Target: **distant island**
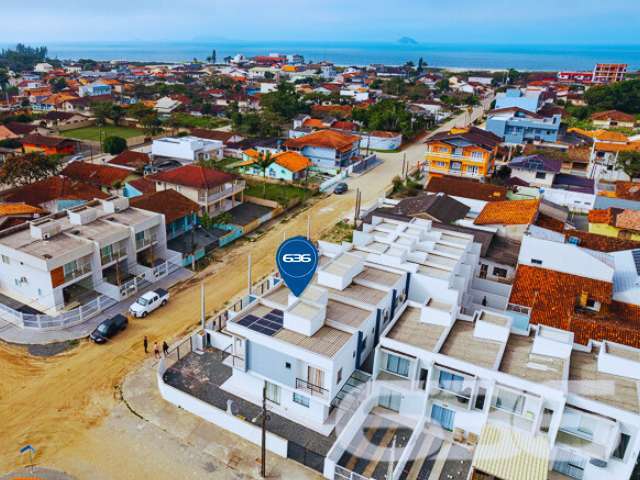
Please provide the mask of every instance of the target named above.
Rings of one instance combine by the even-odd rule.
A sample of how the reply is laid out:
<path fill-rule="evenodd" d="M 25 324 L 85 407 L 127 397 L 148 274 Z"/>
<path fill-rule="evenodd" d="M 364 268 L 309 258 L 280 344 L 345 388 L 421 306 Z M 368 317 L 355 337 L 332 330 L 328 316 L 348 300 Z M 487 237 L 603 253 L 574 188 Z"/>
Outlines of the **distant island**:
<path fill-rule="evenodd" d="M 403 37 L 398 40 L 398 43 L 408 45 L 417 45 L 418 43 L 416 40 L 410 37 Z"/>

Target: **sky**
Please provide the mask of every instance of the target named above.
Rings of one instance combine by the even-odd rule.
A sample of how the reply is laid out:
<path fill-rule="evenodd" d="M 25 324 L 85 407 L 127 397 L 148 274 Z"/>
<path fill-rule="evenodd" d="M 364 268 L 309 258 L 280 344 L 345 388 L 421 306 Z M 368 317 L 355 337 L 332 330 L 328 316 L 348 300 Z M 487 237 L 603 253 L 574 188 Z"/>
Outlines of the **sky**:
<path fill-rule="evenodd" d="M 12 44 L 17 42 L 49 44 L 59 42 L 171 41 L 214 40 L 245 41 L 359 41 L 394 42 L 405 35 L 421 43 L 553 44 L 640 44 L 640 0 L 539 0 L 520 2 L 516 0 L 280 0 L 110 0 L 102 3 L 83 0 L 0 0 L 0 42 Z"/>

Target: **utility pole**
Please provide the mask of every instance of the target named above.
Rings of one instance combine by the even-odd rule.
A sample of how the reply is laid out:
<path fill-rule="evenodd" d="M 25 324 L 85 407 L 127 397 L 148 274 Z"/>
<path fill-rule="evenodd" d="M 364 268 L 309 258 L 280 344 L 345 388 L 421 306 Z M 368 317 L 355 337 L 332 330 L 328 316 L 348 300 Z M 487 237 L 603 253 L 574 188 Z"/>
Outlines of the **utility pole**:
<path fill-rule="evenodd" d="M 311 240 L 311 224 L 310 215 L 311 214 L 307 215 L 307 238 L 310 242 Z"/>
<path fill-rule="evenodd" d="M 204 281 L 202 281 L 201 284 L 201 300 L 200 298 L 201 304 L 201 323 L 203 332 L 204 334 L 206 321 L 205 296 L 205 292 Z"/>
<path fill-rule="evenodd" d="M 266 478 L 266 432 L 267 412 L 266 399 L 267 401 L 266 391 L 267 387 L 265 381 L 263 385 L 262 411 L 262 424 L 261 447 L 261 477 Z"/>

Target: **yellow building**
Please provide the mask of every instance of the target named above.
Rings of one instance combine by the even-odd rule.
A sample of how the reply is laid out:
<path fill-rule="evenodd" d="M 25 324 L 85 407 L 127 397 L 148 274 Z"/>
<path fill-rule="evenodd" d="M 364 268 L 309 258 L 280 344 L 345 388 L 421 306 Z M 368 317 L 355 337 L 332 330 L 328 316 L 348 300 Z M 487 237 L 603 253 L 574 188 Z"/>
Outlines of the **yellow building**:
<path fill-rule="evenodd" d="M 430 174 L 443 174 L 479 178 L 488 176 L 493 172 L 496 156 L 501 139 L 493 133 L 474 127 L 460 129 L 453 129 L 448 132 L 437 133 L 426 142 L 427 147 L 426 160 Z"/>
<path fill-rule="evenodd" d="M 640 211 L 617 209 L 619 208 L 610 208 L 605 210 L 591 210 L 588 215 L 589 227 L 589 232 L 592 233 L 620 239 L 640 241 Z"/>

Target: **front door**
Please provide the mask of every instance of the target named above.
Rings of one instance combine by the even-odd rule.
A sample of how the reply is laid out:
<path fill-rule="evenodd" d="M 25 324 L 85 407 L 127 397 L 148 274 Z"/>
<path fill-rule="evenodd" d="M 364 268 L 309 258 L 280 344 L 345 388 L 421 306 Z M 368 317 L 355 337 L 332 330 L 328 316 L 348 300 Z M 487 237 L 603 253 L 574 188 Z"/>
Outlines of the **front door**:
<path fill-rule="evenodd" d="M 400 412 L 401 400 L 401 396 L 399 393 L 389 390 L 385 389 L 381 389 L 381 394 L 379 400 L 379 405 L 383 407 L 396 412 Z"/>
<path fill-rule="evenodd" d="M 434 422 L 438 424 L 448 431 L 452 431 L 453 429 L 455 413 L 454 411 L 447 409 L 438 405 L 433 405 L 431 413 L 431 418 Z"/>
<path fill-rule="evenodd" d="M 481 264 L 481 266 L 479 276 L 482 279 L 486 279 L 488 271 L 488 265 L 486 264 Z"/>

